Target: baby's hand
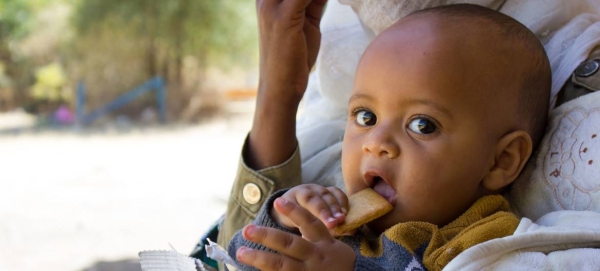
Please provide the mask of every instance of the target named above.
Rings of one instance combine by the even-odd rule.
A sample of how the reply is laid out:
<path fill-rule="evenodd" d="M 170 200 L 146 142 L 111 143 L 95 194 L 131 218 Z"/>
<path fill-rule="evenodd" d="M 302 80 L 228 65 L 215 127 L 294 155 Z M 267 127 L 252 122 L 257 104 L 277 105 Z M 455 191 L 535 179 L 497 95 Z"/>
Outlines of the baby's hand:
<path fill-rule="evenodd" d="M 329 229 L 333 228 L 344 221 L 349 205 L 347 195 L 337 187 L 325 187 L 315 184 L 304 184 L 292 188 L 280 197 L 293 204 L 297 204 L 299 209 L 301 207 L 317 218 Z M 297 229 L 301 226 L 296 223 L 288 216 L 277 211 L 277 207 L 271 210 L 271 216 L 281 225 L 288 228 Z"/>
<path fill-rule="evenodd" d="M 271 228 L 252 225 L 246 226 L 242 231 L 243 237 L 249 241 L 261 244 L 278 252 L 273 253 L 262 250 L 256 250 L 241 246 L 237 251 L 237 259 L 242 263 L 253 266 L 261 270 L 337 270 L 335 271 L 354 270 L 356 259 L 356 254 L 351 247 L 339 240 L 332 237 L 323 223 L 306 209 L 281 197 L 274 201 L 274 208 L 289 220 L 291 224 L 296 225 L 303 237 Z"/>

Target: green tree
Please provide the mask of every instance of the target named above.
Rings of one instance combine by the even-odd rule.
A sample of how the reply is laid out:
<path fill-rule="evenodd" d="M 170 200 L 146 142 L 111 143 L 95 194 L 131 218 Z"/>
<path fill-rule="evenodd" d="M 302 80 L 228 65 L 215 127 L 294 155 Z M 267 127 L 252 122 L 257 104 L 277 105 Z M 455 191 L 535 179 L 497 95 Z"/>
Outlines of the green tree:
<path fill-rule="evenodd" d="M 116 46 L 125 39 L 132 39 L 134 50 L 128 46 L 129 54 L 144 58 L 137 65 L 143 67 L 142 77 L 149 78 L 156 75 L 161 75 L 167 79 L 169 86 L 169 96 L 171 108 L 182 108 L 195 94 L 195 90 L 186 89 L 183 82 L 184 64 L 186 57 L 191 56 L 195 59 L 199 70 L 198 77 L 201 84 L 203 73 L 208 67 L 238 65 L 247 66 L 256 63 L 256 28 L 253 2 L 244 0 L 130 0 L 126 1 L 116 0 L 81 0 L 76 3 L 74 22 L 79 38 L 88 39 L 87 43 L 93 43 L 93 39 L 103 39 L 102 35 L 113 35 L 119 39 L 114 41 Z M 87 58 L 89 48 L 79 47 L 80 58 Z M 124 59 L 115 59 L 112 61 L 124 61 Z M 202 88 L 197 86 L 193 89 Z"/>
<path fill-rule="evenodd" d="M 22 106 L 29 101 L 30 98 L 28 89 L 35 79 L 34 72 L 40 61 L 30 59 L 20 51 L 22 43 L 40 25 L 36 17 L 39 11 L 43 10 L 50 5 L 65 3 L 71 0 L 0 0 L 0 67 L 0 106 L 0 110 L 4 110 L 9 109 L 14 106 Z"/>
<path fill-rule="evenodd" d="M 14 84 L 15 78 L 19 76 L 20 67 L 17 64 L 11 45 L 26 36 L 30 25 L 29 23 L 31 16 L 31 7 L 27 1 L 17 0 L 0 0 L 0 65 L 2 67 L 0 74 L 0 100 L 0 110 L 4 110 L 11 106 L 14 102 Z"/>
<path fill-rule="evenodd" d="M 30 20 L 32 11 L 29 1 L 17 0 L 0 0 L 0 45 L 4 50 L 8 49 L 8 43 L 12 40 L 17 40 L 25 36 L 30 25 L 28 23 Z"/>

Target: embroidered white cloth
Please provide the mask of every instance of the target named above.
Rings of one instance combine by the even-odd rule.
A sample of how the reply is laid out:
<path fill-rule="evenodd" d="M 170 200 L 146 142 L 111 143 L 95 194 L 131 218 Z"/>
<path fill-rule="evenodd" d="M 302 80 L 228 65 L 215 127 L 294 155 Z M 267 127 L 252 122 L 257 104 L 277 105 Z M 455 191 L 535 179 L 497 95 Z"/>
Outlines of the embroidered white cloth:
<path fill-rule="evenodd" d="M 594 92 L 570 101 L 551 111 L 549 125 L 547 132 L 536 155 L 528 165 L 520 178 L 515 181 L 508 196 L 513 208 L 518 213 L 532 219 L 536 219 L 552 211 L 567 210 L 590 211 L 600 212 L 600 92 Z"/>

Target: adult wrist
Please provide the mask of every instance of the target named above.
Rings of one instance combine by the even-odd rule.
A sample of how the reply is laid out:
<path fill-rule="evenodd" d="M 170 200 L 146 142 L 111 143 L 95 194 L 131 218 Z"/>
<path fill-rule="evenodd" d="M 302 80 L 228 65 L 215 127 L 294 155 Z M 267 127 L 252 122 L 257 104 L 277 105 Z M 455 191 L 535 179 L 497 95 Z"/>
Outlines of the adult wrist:
<path fill-rule="evenodd" d="M 291 107 L 293 109 L 297 109 L 307 87 L 307 83 L 296 83 L 284 82 L 280 83 L 276 82 L 265 82 L 261 80 L 261 82 L 259 82 L 257 100 L 257 106 L 267 103 L 272 103 L 277 100 L 277 105 L 279 105 L 287 107 Z"/>

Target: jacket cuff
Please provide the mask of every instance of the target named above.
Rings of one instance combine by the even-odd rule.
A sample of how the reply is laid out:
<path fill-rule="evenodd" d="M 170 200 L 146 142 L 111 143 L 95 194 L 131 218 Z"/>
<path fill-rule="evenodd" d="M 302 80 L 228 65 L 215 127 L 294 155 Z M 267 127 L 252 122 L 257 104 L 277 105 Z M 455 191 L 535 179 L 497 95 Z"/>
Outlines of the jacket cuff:
<path fill-rule="evenodd" d="M 281 164 L 259 170 L 255 170 L 249 167 L 245 161 L 248 143 L 248 139 L 246 139 L 242 151 L 242 155 L 239 163 L 236 181 L 233 186 L 231 196 L 239 205 L 243 211 L 247 213 L 251 218 L 255 218 L 261 207 L 267 198 L 276 191 L 301 184 L 301 160 L 299 148 L 297 146 L 292 156 Z"/>

